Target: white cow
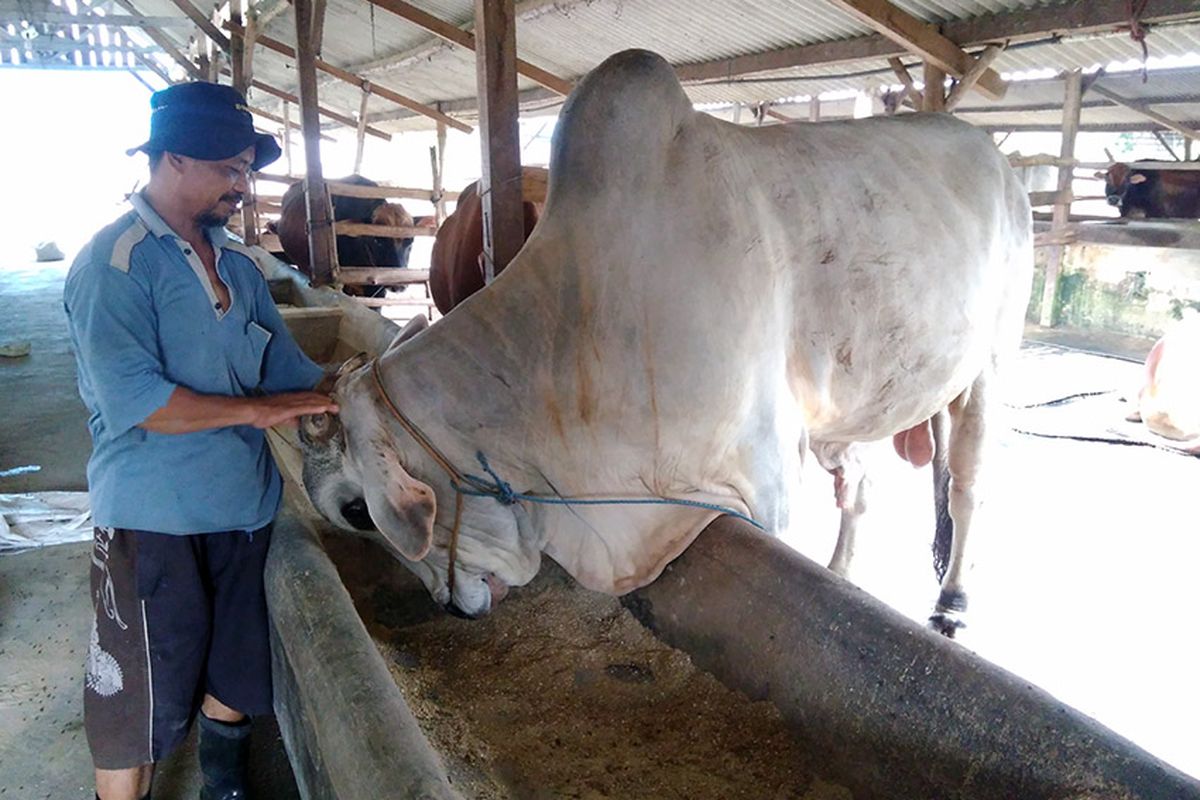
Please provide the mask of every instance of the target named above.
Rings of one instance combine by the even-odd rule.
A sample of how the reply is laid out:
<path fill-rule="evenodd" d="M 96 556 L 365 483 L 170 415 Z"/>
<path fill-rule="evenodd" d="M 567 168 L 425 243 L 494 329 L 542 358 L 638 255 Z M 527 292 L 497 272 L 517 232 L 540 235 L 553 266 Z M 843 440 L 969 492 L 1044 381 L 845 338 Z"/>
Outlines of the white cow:
<path fill-rule="evenodd" d="M 389 547 L 423 580 L 437 602 L 468 616 L 484 615 L 508 588 L 534 577 L 543 551 L 590 589 L 621 594 L 650 583 L 720 513 L 713 509 L 675 505 L 550 505 L 457 494 L 447 470 L 483 475 L 477 453 L 517 492 L 554 499 L 667 498 L 708 503 L 748 515 L 774 535 L 795 524 L 801 462 L 810 442 L 833 444 L 882 439 L 950 408 L 951 511 L 958 534 L 936 613 L 938 627 L 951 629 L 962 602 L 963 549 L 974 508 L 996 358 L 1017 346 L 1032 273 L 1031 213 L 1024 188 L 985 134 L 945 115 L 922 115 L 753 129 L 735 126 L 694 111 L 667 62 L 646 51 L 628 51 L 609 58 L 581 82 L 563 109 L 554 144 L 549 195 L 541 222 L 515 260 L 488 289 L 472 297 L 435 325 L 339 381 L 340 417 L 306 421 L 306 485 L 317 508 L 343 528 L 376 526 Z M 457 517 L 458 534 L 451 587 L 449 551 Z"/>

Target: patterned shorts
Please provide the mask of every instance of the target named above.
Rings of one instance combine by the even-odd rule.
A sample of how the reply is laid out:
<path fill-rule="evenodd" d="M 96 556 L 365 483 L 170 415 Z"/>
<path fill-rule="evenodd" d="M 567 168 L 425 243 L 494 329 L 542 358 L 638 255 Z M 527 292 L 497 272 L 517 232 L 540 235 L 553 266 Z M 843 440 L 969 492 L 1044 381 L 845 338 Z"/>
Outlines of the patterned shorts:
<path fill-rule="evenodd" d="M 123 769 L 158 761 L 170 753 L 186 736 L 205 694 L 210 694 L 225 705 L 252 716 L 270 713 L 272 700 L 267 612 L 262 574 L 270 539 L 270 526 L 257 531 L 178 535 L 96 527 L 92 554 L 91 587 L 95 613 L 85 671 L 85 729 L 96 768 Z"/>

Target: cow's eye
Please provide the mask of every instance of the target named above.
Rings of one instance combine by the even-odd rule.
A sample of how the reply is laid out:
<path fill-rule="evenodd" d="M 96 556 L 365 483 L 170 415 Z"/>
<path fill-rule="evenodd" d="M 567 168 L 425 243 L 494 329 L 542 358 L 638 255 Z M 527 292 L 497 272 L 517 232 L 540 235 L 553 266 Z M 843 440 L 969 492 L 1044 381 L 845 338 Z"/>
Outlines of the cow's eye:
<path fill-rule="evenodd" d="M 300 427 L 301 437 L 310 443 L 317 444 L 328 442 L 341 426 L 337 417 L 328 413 L 317 415 L 308 415 L 302 418 Z"/>

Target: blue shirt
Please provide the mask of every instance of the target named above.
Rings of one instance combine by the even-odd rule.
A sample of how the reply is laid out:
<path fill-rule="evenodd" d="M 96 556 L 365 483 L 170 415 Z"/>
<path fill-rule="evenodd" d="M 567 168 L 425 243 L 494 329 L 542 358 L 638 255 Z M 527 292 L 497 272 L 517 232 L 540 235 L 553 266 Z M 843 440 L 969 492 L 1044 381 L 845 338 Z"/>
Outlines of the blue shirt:
<path fill-rule="evenodd" d="M 245 425 L 181 434 L 158 434 L 136 426 L 166 404 L 177 385 L 208 395 L 242 396 L 312 389 L 323 373 L 296 345 L 270 296 L 268 286 L 247 247 L 230 239 L 222 227 L 207 231 L 217 257 L 217 270 L 230 292 L 230 309 L 221 311 L 201 259 L 138 194 L 133 195 L 132 210 L 97 234 L 77 256 L 65 282 L 64 302 L 77 361 L 79 391 L 88 410 L 93 449 L 88 466 L 89 493 L 95 525 L 177 534 L 257 529 L 271 522 L 281 499 L 281 480 L 262 431 Z"/>

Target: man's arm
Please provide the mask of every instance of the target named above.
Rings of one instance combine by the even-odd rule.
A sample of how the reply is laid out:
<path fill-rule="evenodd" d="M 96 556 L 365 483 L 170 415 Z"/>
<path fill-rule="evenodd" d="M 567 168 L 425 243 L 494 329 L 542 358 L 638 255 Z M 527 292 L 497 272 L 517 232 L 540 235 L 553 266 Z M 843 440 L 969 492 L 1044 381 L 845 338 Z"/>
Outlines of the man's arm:
<path fill-rule="evenodd" d="M 144 429 L 159 434 L 180 434 L 240 425 L 248 425 L 262 429 L 282 424 L 294 424 L 300 416 L 312 414 L 337 413 L 338 407 L 328 396 L 314 392 L 292 392 L 260 397 L 235 397 L 199 394 L 183 387 L 176 387 L 170 396 L 168 402 L 137 425 Z"/>

